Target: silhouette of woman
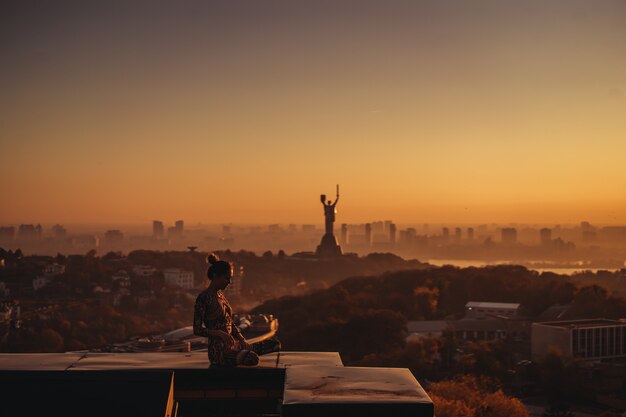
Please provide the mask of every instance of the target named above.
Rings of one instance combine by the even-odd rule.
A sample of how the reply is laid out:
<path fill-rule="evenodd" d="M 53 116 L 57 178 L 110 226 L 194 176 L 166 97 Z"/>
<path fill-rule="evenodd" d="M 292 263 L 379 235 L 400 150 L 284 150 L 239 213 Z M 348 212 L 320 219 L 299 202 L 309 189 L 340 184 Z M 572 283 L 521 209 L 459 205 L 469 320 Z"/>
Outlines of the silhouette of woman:
<path fill-rule="evenodd" d="M 220 261 L 216 255 L 212 254 L 206 259 L 210 265 L 207 271 L 207 276 L 210 281 L 209 286 L 198 295 L 195 303 L 193 329 L 194 335 L 208 337 L 208 357 L 212 367 L 224 367 L 241 365 L 253 366 L 259 363 L 258 355 L 276 351 L 280 349 L 280 342 L 276 339 L 271 339 L 253 344 L 248 344 L 238 328 L 233 324 L 231 307 L 222 291 L 231 283 L 233 276 L 233 265 L 225 261 Z"/>

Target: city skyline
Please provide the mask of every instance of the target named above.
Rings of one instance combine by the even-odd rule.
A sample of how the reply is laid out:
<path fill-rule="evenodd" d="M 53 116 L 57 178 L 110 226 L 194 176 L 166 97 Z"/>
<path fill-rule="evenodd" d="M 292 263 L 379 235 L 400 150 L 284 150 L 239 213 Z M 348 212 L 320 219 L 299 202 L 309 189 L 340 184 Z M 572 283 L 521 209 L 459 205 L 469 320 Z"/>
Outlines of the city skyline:
<path fill-rule="evenodd" d="M 625 3 L 621 1 L 481 1 L 391 1 L 359 1 L 195 3 L 183 6 L 164 2 L 100 3 L 65 1 L 42 5 L 7 1 L 0 6 L 3 34 L 0 45 L 5 64 L 0 70 L 0 175 L 7 179 L 0 214 L 1 223 L 139 223 L 151 219 L 187 219 L 189 223 L 316 223 L 321 216 L 316 197 L 340 182 L 343 192 L 338 222 L 356 223 L 375 218 L 394 218 L 397 223 L 571 223 L 626 224 L 626 171 L 621 160 L 626 151 L 626 55 Z"/>

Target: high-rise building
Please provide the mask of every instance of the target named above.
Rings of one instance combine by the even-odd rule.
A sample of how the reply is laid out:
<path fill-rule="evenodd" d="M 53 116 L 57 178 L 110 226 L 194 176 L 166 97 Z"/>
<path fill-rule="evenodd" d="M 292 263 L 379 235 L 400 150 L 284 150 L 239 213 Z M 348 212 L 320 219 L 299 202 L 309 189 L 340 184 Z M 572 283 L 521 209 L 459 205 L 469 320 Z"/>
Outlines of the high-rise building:
<path fill-rule="evenodd" d="M 19 226 L 18 233 L 18 240 L 26 241 L 29 240 L 36 240 L 38 236 L 38 231 L 36 228 L 33 224 L 22 224 Z"/>
<path fill-rule="evenodd" d="M 502 243 L 509 244 L 511 244 L 516 243 L 517 239 L 517 230 L 514 228 L 502 228 L 501 233 L 501 237 Z"/>
<path fill-rule="evenodd" d="M 59 239 L 63 238 L 67 236 L 67 231 L 62 225 L 58 224 L 57 224 L 52 227 L 52 232 L 55 238 Z"/>
<path fill-rule="evenodd" d="M 455 230 L 455 238 L 456 240 L 460 240 L 462 236 L 462 231 L 460 227 L 456 227 Z"/>
<path fill-rule="evenodd" d="M 385 220 L 384 223 L 384 229 L 385 233 L 389 236 L 391 232 L 391 228 L 392 220 Z"/>
<path fill-rule="evenodd" d="M 449 228 L 447 227 L 443 227 L 442 230 L 442 234 L 443 238 L 447 239 L 449 236 Z"/>
<path fill-rule="evenodd" d="M 370 224 L 371 228 L 373 233 L 377 234 L 381 234 L 384 233 L 385 230 L 384 223 L 383 221 L 375 221 L 371 223 Z"/>
<path fill-rule="evenodd" d="M 470 226 L 467 230 L 467 239 L 469 240 L 473 240 L 474 238 L 474 229 L 471 227 Z"/>
<path fill-rule="evenodd" d="M 539 230 L 540 237 L 540 241 L 541 245 L 545 246 L 550 244 L 552 240 L 552 230 L 548 228 L 543 228 Z"/>
<path fill-rule="evenodd" d="M 104 237 L 103 243 L 106 245 L 119 245 L 124 242 L 123 241 L 123 233 L 119 230 L 109 230 L 105 232 Z"/>
<path fill-rule="evenodd" d="M 163 238 L 164 234 L 164 226 L 163 222 L 158 220 L 154 220 L 153 223 L 153 236 L 155 239 L 159 239 Z"/>
<path fill-rule="evenodd" d="M 347 245 L 349 242 L 349 234 L 348 225 L 344 223 L 344 224 L 341 225 L 341 235 L 340 237 L 342 246 L 343 245 Z"/>
<path fill-rule="evenodd" d="M 396 242 L 396 237 L 397 229 L 396 224 L 392 223 L 390 223 L 389 228 L 389 239 L 390 243 L 395 244 Z"/>
<path fill-rule="evenodd" d="M 184 222 L 183 220 L 179 220 L 175 222 L 175 228 L 178 234 L 181 235 L 183 234 L 184 230 Z"/>
<path fill-rule="evenodd" d="M 371 246 L 372 242 L 372 224 L 370 223 L 366 223 L 365 226 L 365 239 L 366 245 Z"/>

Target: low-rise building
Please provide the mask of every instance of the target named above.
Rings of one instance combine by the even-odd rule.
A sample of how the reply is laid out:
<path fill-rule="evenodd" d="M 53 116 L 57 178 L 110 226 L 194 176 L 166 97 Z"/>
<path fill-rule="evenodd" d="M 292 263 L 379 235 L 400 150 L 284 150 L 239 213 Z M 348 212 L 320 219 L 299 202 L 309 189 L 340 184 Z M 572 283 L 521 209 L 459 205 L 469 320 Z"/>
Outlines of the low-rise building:
<path fill-rule="evenodd" d="M 531 352 L 534 359 L 540 358 L 552 349 L 556 349 L 566 355 L 587 360 L 596 360 L 622 357 L 626 357 L 626 322 L 604 319 L 579 320 L 533 323 L 531 331 Z"/>
<path fill-rule="evenodd" d="M 176 285 L 184 289 L 190 289 L 194 288 L 194 275 L 193 271 L 187 271 L 175 268 L 170 268 L 163 271 L 165 282 L 170 285 Z"/>
<path fill-rule="evenodd" d="M 57 263 L 53 263 L 45 266 L 43 272 L 45 276 L 50 277 L 54 277 L 63 274 L 65 271 L 65 266 L 61 265 Z"/>
<path fill-rule="evenodd" d="M 44 276 L 39 276 L 32 280 L 33 290 L 37 291 L 46 286 L 50 281 L 50 277 Z"/>
<path fill-rule="evenodd" d="M 157 271 L 154 267 L 146 265 L 135 265 L 133 268 L 133 273 L 138 276 L 141 277 L 149 277 L 153 276 L 156 272 Z"/>
<path fill-rule="evenodd" d="M 513 342 L 519 342 L 528 341 L 530 333 L 529 327 L 530 323 L 528 320 L 515 318 L 500 317 L 487 320 L 483 319 L 472 319 L 466 318 L 459 320 L 415 321 L 409 321 L 407 324 L 408 335 L 407 339 L 431 336 L 437 337 L 442 335 L 444 331 L 452 332 L 459 342 L 483 340 L 507 340 Z"/>
<path fill-rule="evenodd" d="M 131 284 L 130 277 L 126 270 L 120 270 L 115 273 L 115 274 L 111 276 L 112 281 L 120 288 L 129 288 Z"/>
<path fill-rule="evenodd" d="M 466 303 L 465 310 L 465 316 L 468 318 L 486 318 L 499 316 L 512 317 L 518 316 L 520 305 L 519 303 L 508 303 L 470 301 Z"/>

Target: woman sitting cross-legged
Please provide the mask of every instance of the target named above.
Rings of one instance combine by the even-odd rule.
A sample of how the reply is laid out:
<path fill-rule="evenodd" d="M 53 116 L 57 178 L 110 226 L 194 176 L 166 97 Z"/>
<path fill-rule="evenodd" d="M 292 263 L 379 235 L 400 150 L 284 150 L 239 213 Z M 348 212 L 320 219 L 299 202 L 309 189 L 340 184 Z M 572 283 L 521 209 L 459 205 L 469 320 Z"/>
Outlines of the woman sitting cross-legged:
<path fill-rule="evenodd" d="M 216 255 L 211 254 L 207 259 L 210 265 L 207 271 L 207 276 L 210 281 L 209 286 L 198 295 L 195 303 L 193 329 L 195 335 L 208 337 L 208 357 L 212 367 L 230 367 L 239 365 L 252 366 L 259 364 L 259 355 L 280 350 L 280 342 L 274 338 L 253 344 L 248 344 L 238 328 L 233 324 L 231 307 L 223 293 L 224 289 L 233 281 L 233 265 L 225 261 L 220 261 Z"/>

